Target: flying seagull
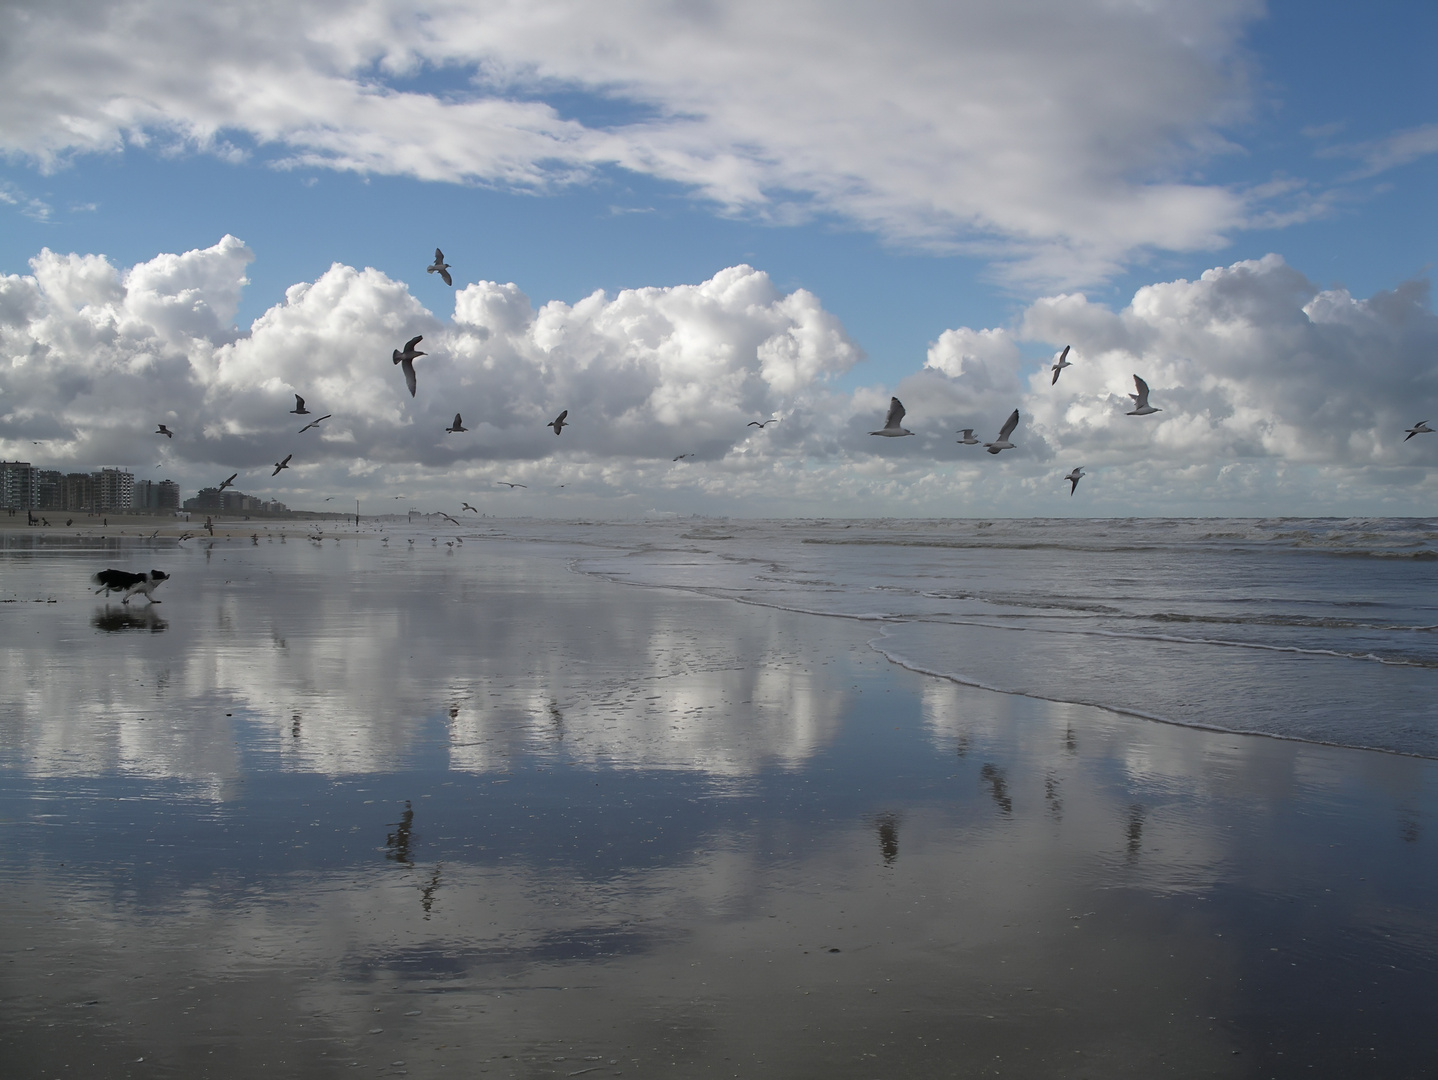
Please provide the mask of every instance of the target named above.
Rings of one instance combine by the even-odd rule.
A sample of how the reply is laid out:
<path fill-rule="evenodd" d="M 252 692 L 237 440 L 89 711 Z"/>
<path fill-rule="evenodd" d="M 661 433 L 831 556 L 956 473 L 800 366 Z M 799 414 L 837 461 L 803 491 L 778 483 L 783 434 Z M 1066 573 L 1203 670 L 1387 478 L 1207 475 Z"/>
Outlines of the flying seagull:
<path fill-rule="evenodd" d="M 761 422 L 755 421 L 751 421 L 745 426 L 751 426 L 760 428 L 761 430 L 767 427 L 768 424 L 778 422 L 780 418 L 774 417 Z"/>
<path fill-rule="evenodd" d="M 462 502 L 462 512 L 467 510 L 472 511 L 478 513 L 479 511 L 475 508 L 466 502 Z"/>
<path fill-rule="evenodd" d="M 458 526 L 463 527 L 463 523 L 449 515 L 441 512 L 442 517 Z"/>
<path fill-rule="evenodd" d="M 1133 375 L 1135 384 L 1138 393 L 1128 395 L 1135 401 L 1135 408 L 1125 415 L 1148 415 L 1162 410 L 1149 404 L 1149 388 L 1146 382 L 1136 374 Z"/>
<path fill-rule="evenodd" d="M 527 485 L 517 483 L 513 483 L 505 481 L 498 481 L 497 483 L 501 485 L 506 486 L 512 489 L 517 488 L 525 488 Z"/>
<path fill-rule="evenodd" d="M 562 430 L 566 425 L 566 420 L 569 410 L 565 409 L 553 420 L 547 426 L 553 429 L 556 435 L 561 434 Z"/>
<path fill-rule="evenodd" d="M 459 433 L 469 431 L 462 424 L 461 414 L 456 413 L 452 425 L 444 430 L 449 433 Z"/>
<path fill-rule="evenodd" d="M 218 491 L 222 491 L 232 486 L 234 481 L 237 477 L 239 473 L 235 473 L 225 480 L 219 485 Z"/>
<path fill-rule="evenodd" d="M 674 457 L 672 460 L 676 462 L 695 456 L 693 452 L 689 453 L 683 453 Z"/>
<path fill-rule="evenodd" d="M 417 383 L 413 363 L 415 358 L 428 354 L 416 350 L 415 346 L 422 340 L 423 335 L 418 335 L 408 341 L 402 353 L 399 349 L 393 350 L 392 362 L 402 366 L 406 384 L 413 398 L 416 394 Z"/>
<path fill-rule="evenodd" d="M 1071 346 L 1066 345 L 1051 366 L 1052 374 L 1051 386 L 1057 382 L 1062 370 L 1072 365 L 1067 359 Z"/>
<path fill-rule="evenodd" d="M 1001 428 L 996 441 L 983 443 L 988 453 L 996 455 L 1005 449 L 1014 448 L 1014 444 L 1010 441 L 1010 437 L 1017 426 L 1020 418 L 1019 410 L 1015 409 L 1010 415 Z"/>
<path fill-rule="evenodd" d="M 973 433 L 973 429 L 963 429 L 959 432 L 963 437 L 955 441 L 961 444 L 968 445 L 978 445 L 981 441 L 975 437 Z"/>
<path fill-rule="evenodd" d="M 333 414 L 326 414 L 326 415 L 319 417 L 300 429 L 298 433 L 302 433 L 316 427 L 323 421 L 330 418 Z"/>
<path fill-rule="evenodd" d="M 1404 441 L 1411 439 L 1414 435 L 1426 433 L 1433 433 L 1434 429 L 1428 426 L 1427 421 L 1421 421 L 1413 427 L 1407 430 L 1407 434 Z"/>
<path fill-rule="evenodd" d="M 168 429 L 166 425 L 160 423 L 157 430 L 154 434 L 162 434 L 169 438 L 173 438 L 173 432 Z"/>
<path fill-rule="evenodd" d="M 288 464 L 293 455 L 288 455 L 280 462 L 275 463 L 275 468 L 272 476 L 276 476 L 283 470 L 288 468 Z"/>
<path fill-rule="evenodd" d="M 308 415 L 309 413 L 305 406 L 305 399 L 297 394 L 295 395 L 296 407 L 289 411 L 293 414 L 300 415 Z"/>
<path fill-rule="evenodd" d="M 435 254 L 434 263 L 427 268 L 427 273 L 438 273 L 444 281 L 446 285 L 452 286 L 452 280 L 451 276 L 448 272 L 450 265 L 445 262 L 442 250 L 436 247 Z"/>
<path fill-rule="evenodd" d="M 1077 467 L 1062 478 L 1071 483 L 1071 497 L 1074 493 L 1078 482 L 1086 474 L 1082 467 Z"/>
<path fill-rule="evenodd" d="M 914 433 L 901 426 L 901 422 L 907 411 L 897 397 L 892 397 L 887 415 L 884 428 L 880 430 L 870 432 L 868 434 L 889 437 L 897 437 L 910 435 Z"/>

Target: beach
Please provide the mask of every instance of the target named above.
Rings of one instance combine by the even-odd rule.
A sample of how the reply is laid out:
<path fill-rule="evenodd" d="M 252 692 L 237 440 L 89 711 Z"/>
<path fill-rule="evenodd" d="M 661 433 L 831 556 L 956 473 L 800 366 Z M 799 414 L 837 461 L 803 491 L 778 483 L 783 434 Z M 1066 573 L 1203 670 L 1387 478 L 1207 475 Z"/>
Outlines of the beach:
<path fill-rule="evenodd" d="M 1430 1076 L 1438 1062 L 1438 863 L 1433 854 L 1438 765 L 1427 752 L 1425 615 L 1427 561 L 1372 556 L 1356 589 L 1390 606 L 1361 620 L 1293 620 L 1289 606 L 1351 608 L 1351 596 L 1268 592 L 1275 619 L 1216 624 L 1176 582 L 1164 602 L 1130 612 L 1111 596 L 1093 613 L 1076 601 L 1030 625 L 1031 595 L 1058 589 L 1025 582 L 975 525 L 485 522 L 366 525 L 316 542 L 237 526 L 212 541 L 5 537 L 0 610 L 0 792 L 10 841 L 0 856 L 0 1053 L 14 1076 L 748 1076 Z M 1084 535 L 1041 550 L 1090 576 L 1145 564 L 1148 539 L 1095 547 Z M 93 596 L 88 575 L 107 565 L 166 570 L 154 607 Z M 1231 571 L 1279 583 L 1269 548 L 1194 539 Z M 1384 694 L 1408 720 L 1353 727 L 1368 693 Z M 1366 553 L 1410 543 L 1398 526 L 1363 531 Z M 1287 716 L 1265 685 L 1327 705 Z M 1177 611 L 1203 628 L 1203 642 L 1171 633 Z M 1229 695 L 1254 707 L 1227 725 Z M 1116 675 L 1140 656 L 1138 689 Z"/>

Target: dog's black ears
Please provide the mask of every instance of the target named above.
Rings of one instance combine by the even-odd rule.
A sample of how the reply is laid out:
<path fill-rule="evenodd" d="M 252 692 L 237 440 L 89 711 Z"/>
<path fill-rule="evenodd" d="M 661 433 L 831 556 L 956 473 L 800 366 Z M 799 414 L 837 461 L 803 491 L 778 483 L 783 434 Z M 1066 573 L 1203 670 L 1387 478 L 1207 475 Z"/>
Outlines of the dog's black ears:
<path fill-rule="evenodd" d="M 152 570 L 151 575 L 158 580 L 167 579 L 168 575 L 161 571 L 157 570 Z"/>

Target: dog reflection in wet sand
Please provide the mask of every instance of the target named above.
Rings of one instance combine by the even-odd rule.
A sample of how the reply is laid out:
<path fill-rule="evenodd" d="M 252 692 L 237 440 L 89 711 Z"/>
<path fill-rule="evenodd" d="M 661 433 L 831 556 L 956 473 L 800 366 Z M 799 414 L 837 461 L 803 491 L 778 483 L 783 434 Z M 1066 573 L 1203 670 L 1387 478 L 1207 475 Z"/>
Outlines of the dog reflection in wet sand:
<path fill-rule="evenodd" d="M 122 604 L 128 604 L 130 597 L 138 593 L 143 594 L 149 603 L 161 603 L 152 596 L 154 589 L 169 577 L 166 573 L 156 570 L 138 574 L 114 569 L 107 569 L 94 574 L 92 581 L 100 587 L 95 590 L 97 594 L 103 592 L 108 597 L 111 592 L 123 592 Z"/>

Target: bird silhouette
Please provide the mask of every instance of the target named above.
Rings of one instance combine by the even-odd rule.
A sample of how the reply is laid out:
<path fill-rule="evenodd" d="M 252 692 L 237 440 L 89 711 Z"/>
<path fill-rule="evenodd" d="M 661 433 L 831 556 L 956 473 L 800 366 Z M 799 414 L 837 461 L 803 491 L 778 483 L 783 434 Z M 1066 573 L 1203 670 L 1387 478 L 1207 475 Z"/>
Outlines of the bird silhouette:
<path fill-rule="evenodd" d="M 309 411 L 305 408 L 305 399 L 296 393 L 295 397 L 296 403 L 296 407 L 289 412 L 298 415 L 309 415 Z"/>
<path fill-rule="evenodd" d="M 561 434 L 562 430 L 566 425 L 566 420 L 568 413 L 567 409 L 561 412 L 557 417 L 546 426 L 551 427 L 556 435 Z"/>
<path fill-rule="evenodd" d="M 468 429 L 463 426 L 460 413 L 456 413 L 452 425 L 444 430 L 449 433 L 455 433 L 466 432 Z"/>
<path fill-rule="evenodd" d="M 448 272 L 450 265 L 444 261 L 443 251 L 436 247 L 435 254 L 434 263 L 426 268 L 428 273 L 438 273 L 446 285 L 452 286 L 452 280 L 451 276 Z"/>
<path fill-rule="evenodd" d="M 289 462 L 293 455 L 291 454 L 285 457 L 282 461 L 275 463 L 274 473 L 271 476 L 276 476 L 283 470 L 289 467 Z"/>
<path fill-rule="evenodd" d="M 169 438 L 173 438 L 173 432 L 168 429 L 166 425 L 160 423 L 155 434 L 162 434 Z"/>
<path fill-rule="evenodd" d="M 423 335 L 417 335 L 408 341 L 405 346 L 403 352 L 397 349 L 393 351 L 392 363 L 402 366 L 407 387 L 412 397 L 416 397 L 417 383 L 416 376 L 413 364 L 414 359 L 428 354 L 416 350 L 415 346 L 423 339 Z"/>

